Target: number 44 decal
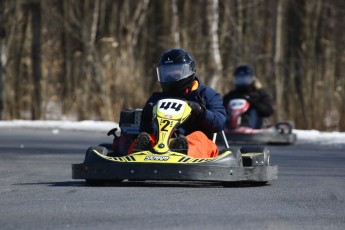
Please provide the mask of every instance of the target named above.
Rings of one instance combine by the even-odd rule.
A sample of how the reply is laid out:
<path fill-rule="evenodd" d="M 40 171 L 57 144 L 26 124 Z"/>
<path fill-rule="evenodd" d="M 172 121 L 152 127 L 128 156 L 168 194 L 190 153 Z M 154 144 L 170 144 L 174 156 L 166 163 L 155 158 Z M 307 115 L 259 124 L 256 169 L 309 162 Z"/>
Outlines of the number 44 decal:
<path fill-rule="evenodd" d="M 166 110 L 170 109 L 174 109 L 176 112 L 180 110 L 182 106 L 182 104 L 181 103 L 171 102 L 163 102 L 160 106 L 159 108 L 162 109 Z"/>

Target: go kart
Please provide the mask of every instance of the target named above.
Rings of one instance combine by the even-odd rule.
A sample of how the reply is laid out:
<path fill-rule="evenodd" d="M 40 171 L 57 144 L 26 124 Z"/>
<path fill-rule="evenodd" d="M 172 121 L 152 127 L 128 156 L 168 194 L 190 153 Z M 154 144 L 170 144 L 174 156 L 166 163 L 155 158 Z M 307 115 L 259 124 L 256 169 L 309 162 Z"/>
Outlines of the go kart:
<path fill-rule="evenodd" d="M 296 142 L 297 138 L 296 134 L 292 133 L 293 127 L 289 122 L 279 122 L 275 124 L 264 127 L 260 129 L 256 129 L 248 127 L 248 116 L 247 112 L 250 106 L 249 102 L 244 99 L 235 99 L 230 101 L 227 107 L 227 111 L 229 115 L 229 121 L 226 126 L 225 130 L 224 130 L 228 141 L 232 143 L 251 144 L 278 144 L 285 145 L 292 144 Z"/>
<path fill-rule="evenodd" d="M 111 145 L 107 144 L 91 147 L 87 150 L 83 164 L 72 164 L 72 179 L 85 179 L 87 184 L 92 185 L 97 185 L 112 182 L 120 182 L 124 180 L 135 181 L 151 180 L 178 181 L 197 181 L 220 182 L 225 186 L 232 185 L 237 182 L 245 182 L 253 184 L 265 184 L 272 180 L 277 180 L 278 174 L 278 166 L 271 166 L 270 153 L 266 147 L 243 147 L 239 149 L 229 148 L 228 144 L 225 138 L 224 132 L 221 132 L 224 140 L 225 149 L 221 150 L 218 156 L 213 158 L 194 158 L 169 148 L 169 143 L 174 137 L 174 132 L 179 125 L 186 121 L 191 114 L 191 109 L 186 101 L 175 99 L 164 99 L 159 101 L 153 108 L 153 113 L 154 121 L 157 126 L 157 142 L 150 151 L 146 150 L 135 149 L 132 153 L 127 155 L 125 151 L 137 135 L 139 131 L 140 116 L 141 110 L 123 111 L 120 117 L 120 121 L 121 135 L 117 135 L 116 129 L 109 131 L 108 135 L 112 134 L 123 140 L 118 151 L 113 151 Z M 218 134 L 214 134 L 214 142 Z"/>

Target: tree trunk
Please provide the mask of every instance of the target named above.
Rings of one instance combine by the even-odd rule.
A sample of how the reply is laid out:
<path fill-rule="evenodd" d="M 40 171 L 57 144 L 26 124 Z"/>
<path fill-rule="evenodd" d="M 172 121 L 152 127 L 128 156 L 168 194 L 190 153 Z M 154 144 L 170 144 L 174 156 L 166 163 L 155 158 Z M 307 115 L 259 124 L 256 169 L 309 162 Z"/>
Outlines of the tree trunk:
<path fill-rule="evenodd" d="M 209 34 L 211 41 L 210 46 L 210 50 L 212 61 L 214 66 L 210 68 L 213 69 L 213 73 L 210 80 L 210 85 L 212 88 L 216 88 L 221 74 L 222 72 L 222 64 L 220 52 L 219 47 L 218 24 L 219 22 L 219 1 L 217 0 L 209 0 L 208 4 L 209 16 Z"/>
<path fill-rule="evenodd" d="M 179 21 L 178 8 L 177 4 L 177 0 L 171 0 L 172 16 L 172 35 L 175 47 L 181 47 L 180 39 L 180 35 L 179 28 L 180 30 Z"/>
<path fill-rule="evenodd" d="M 305 25 L 303 20 L 304 10 L 304 1 L 298 0 L 289 1 L 286 7 L 287 15 L 286 26 L 285 30 L 287 34 L 285 37 L 287 41 L 286 49 L 285 49 L 287 60 L 289 63 L 288 73 L 293 80 L 294 86 L 296 93 L 294 106 L 294 110 L 292 113 L 297 127 L 303 128 L 307 128 L 309 123 L 309 119 L 307 119 L 307 106 L 304 91 L 303 92 L 305 73 L 304 64 L 303 49 L 303 45 L 304 41 L 303 32 Z"/>
<path fill-rule="evenodd" d="M 40 1 L 31 4 L 32 24 L 32 32 L 33 34 L 31 51 L 32 65 L 32 73 L 34 81 L 34 92 L 32 110 L 32 120 L 41 119 L 41 88 L 40 84 L 41 76 L 41 14 Z"/>
<path fill-rule="evenodd" d="M 6 31 L 3 25 L 4 25 L 4 0 L 0 0 L 0 120 L 2 120 L 4 107 L 4 91 L 5 71 L 5 66 L 7 57 L 6 56 L 5 48 L 5 43 Z"/>
<path fill-rule="evenodd" d="M 237 62 L 243 62 L 244 52 L 244 40 L 243 36 L 244 34 L 243 30 L 244 26 L 244 14 L 243 16 L 244 9 L 243 4 L 243 0 L 237 0 L 237 21 L 236 25 L 237 41 L 237 47 L 236 51 L 237 55 Z"/>
<path fill-rule="evenodd" d="M 138 42 L 139 34 L 142 28 L 146 18 L 148 6 L 149 6 L 150 0 L 144 0 L 140 2 L 142 3 L 138 5 L 131 23 L 130 21 L 131 27 L 130 26 L 131 34 L 131 46 L 133 49 L 137 46 Z"/>
<path fill-rule="evenodd" d="M 284 88 L 283 75 L 283 70 L 282 66 L 283 62 L 283 48 L 284 50 L 283 42 L 282 37 L 283 39 L 283 18 L 284 10 L 283 12 L 284 6 L 284 0 L 276 0 L 276 12 L 275 23 L 274 44 L 273 65 L 274 71 L 276 91 L 275 95 L 276 97 L 276 105 L 277 109 L 276 112 L 276 116 L 278 120 L 282 120 L 283 118 L 283 92 Z"/>

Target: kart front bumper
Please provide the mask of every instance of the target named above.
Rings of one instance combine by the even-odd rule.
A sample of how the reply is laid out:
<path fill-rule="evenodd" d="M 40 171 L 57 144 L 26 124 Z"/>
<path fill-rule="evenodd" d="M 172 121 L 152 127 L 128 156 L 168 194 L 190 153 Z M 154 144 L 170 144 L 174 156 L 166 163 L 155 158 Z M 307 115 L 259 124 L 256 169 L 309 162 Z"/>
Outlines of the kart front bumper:
<path fill-rule="evenodd" d="M 83 164 L 72 164 L 72 179 L 105 180 L 122 180 L 126 179 L 133 180 L 147 180 L 192 181 L 228 182 L 237 182 L 241 181 L 254 182 L 266 182 L 278 179 L 278 166 L 263 166 L 241 167 L 226 167 L 222 166 L 197 164 L 171 164 L 149 163 L 99 163 Z"/>

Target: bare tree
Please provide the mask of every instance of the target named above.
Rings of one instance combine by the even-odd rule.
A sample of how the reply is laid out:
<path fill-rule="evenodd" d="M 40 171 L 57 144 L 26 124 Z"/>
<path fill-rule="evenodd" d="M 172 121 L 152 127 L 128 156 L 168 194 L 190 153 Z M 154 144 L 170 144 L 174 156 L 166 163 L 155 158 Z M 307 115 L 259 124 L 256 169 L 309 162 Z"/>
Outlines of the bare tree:
<path fill-rule="evenodd" d="M 219 1 L 217 0 L 208 0 L 209 30 L 209 34 L 211 42 L 210 43 L 210 51 L 213 64 L 213 66 L 210 66 L 213 71 L 211 78 L 209 81 L 211 87 L 216 88 L 221 74 L 222 74 L 222 68 L 223 70 L 222 64 L 219 46 L 218 23 L 219 25 Z"/>
<path fill-rule="evenodd" d="M 283 26 L 284 10 L 283 12 L 284 6 L 284 1 L 286 0 L 276 0 L 275 19 L 274 43 L 273 64 L 273 69 L 275 78 L 276 94 L 275 93 L 276 104 L 277 108 L 283 108 L 283 96 L 284 90 L 283 71 L 282 67 L 283 63 L 283 53 L 284 49 L 283 42 Z M 276 112 L 278 120 L 282 120 L 283 116 L 283 109 L 278 109 Z"/>
<path fill-rule="evenodd" d="M 232 88 L 232 70 L 237 64 L 245 62 L 254 66 L 255 72 L 269 92 L 274 95 L 276 112 L 272 119 L 280 120 L 284 119 L 293 120 L 298 128 L 336 129 L 345 130 L 345 81 L 343 77 L 345 70 L 345 2 L 341 0 L 326 1 L 322 0 L 238 0 L 234 1 L 222 0 L 179 0 L 161 1 L 139 0 L 135 1 L 113 0 L 58 1 L 48 0 L 0 0 L 0 115 L 2 119 L 33 119 L 48 118 L 46 109 L 52 100 L 62 107 L 61 114 L 79 119 L 96 119 L 117 120 L 120 110 L 126 107 L 140 107 L 151 92 L 159 89 L 155 76 L 155 66 L 162 51 L 178 46 L 188 50 L 197 61 L 198 72 L 203 80 L 222 93 Z"/>
<path fill-rule="evenodd" d="M 6 31 L 4 27 L 4 11 L 5 7 L 4 0 L 0 0 L 0 119 L 1 121 L 4 107 L 4 92 L 5 66 L 7 57 L 6 56 L 5 48 L 5 43 Z"/>
<path fill-rule="evenodd" d="M 32 60 L 32 72 L 34 84 L 34 93 L 32 109 L 32 116 L 33 120 L 41 118 L 41 11 L 40 0 L 31 3 L 30 6 L 32 19 L 32 48 L 31 52 Z"/>
<path fill-rule="evenodd" d="M 178 9 L 177 0 L 171 0 L 172 16 L 172 28 L 171 26 L 172 34 L 173 38 L 175 47 L 181 47 L 180 36 L 179 28 L 180 30 L 179 21 L 179 14 Z"/>

